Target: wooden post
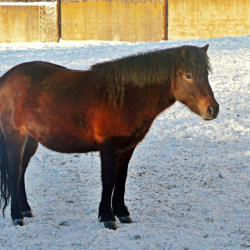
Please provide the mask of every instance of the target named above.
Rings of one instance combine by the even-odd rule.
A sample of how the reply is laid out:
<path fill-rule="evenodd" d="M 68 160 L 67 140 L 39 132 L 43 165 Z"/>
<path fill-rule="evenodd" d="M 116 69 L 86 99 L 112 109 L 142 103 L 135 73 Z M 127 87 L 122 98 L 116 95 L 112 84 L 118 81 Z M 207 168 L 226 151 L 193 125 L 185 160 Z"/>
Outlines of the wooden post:
<path fill-rule="evenodd" d="M 57 0 L 57 35 L 58 37 L 57 42 L 59 42 L 61 37 L 61 0 Z"/>
<path fill-rule="evenodd" d="M 164 0 L 163 5 L 163 31 L 164 33 L 163 40 L 168 40 L 168 0 Z"/>

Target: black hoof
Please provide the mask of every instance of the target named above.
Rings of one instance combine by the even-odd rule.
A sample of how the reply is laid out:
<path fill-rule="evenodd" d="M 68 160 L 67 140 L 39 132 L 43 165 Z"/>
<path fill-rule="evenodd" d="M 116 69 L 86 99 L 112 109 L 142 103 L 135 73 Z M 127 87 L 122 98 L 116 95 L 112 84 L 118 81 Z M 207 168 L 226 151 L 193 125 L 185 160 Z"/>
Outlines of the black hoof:
<path fill-rule="evenodd" d="M 127 223 L 128 224 L 133 223 L 133 222 L 130 216 L 121 216 L 123 217 L 118 217 L 119 221 L 122 223 Z"/>
<path fill-rule="evenodd" d="M 114 222 L 110 221 L 112 222 L 104 222 L 104 227 L 109 229 L 116 230 L 118 227 L 116 222 Z"/>
<path fill-rule="evenodd" d="M 17 225 L 22 226 L 24 225 L 23 219 L 14 219 L 13 221 L 13 225 L 15 226 L 19 226 Z"/>
<path fill-rule="evenodd" d="M 29 211 L 23 211 L 22 213 L 24 217 L 28 217 L 29 218 L 34 217 L 34 216 L 31 210 Z"/>

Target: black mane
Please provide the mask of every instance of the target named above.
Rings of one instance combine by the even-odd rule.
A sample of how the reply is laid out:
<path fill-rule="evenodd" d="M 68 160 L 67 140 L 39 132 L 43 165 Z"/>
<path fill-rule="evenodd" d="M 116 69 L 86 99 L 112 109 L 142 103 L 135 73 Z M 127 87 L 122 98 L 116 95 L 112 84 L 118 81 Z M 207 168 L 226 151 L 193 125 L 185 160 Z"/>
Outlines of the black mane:
<path fill-rule="evenodd" d="M 182 64 L 187 72 L 191 72 L 198 80 L 203 75 L 205 71 L 211 71 L 208 55 L 201 48 L 194 46 L 183 46 L 181 47 L 151 51 L 140 53 L 126 57 L 106 62 L 95 64 L 90 68 L 96 77 L 96 82 L 99 88 L 105 88 L 105 94 L 108 94 L 110 102 L 116 105 L 118 101 L 122 105 L 124 97 L 125 86 L 131 84 L 137 86 L 142 87 L 154 84 L 159 84 L 170 83 L 170 80 L 176 77 L 176 72 Z"/>

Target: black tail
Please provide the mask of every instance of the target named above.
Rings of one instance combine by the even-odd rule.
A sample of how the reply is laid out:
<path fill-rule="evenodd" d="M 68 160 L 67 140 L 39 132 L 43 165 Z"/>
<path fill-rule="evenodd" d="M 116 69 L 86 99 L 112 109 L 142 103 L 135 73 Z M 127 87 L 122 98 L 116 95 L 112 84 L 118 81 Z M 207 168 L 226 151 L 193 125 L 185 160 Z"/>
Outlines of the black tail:
<path fill-rule="evenodd" d="M 8 204 L 10 197 L 10 195 L 8 183 L 8 159 L 6 142 L 5 137 L 0 128 L 0 209 L 2 206 L 3 217 L 4 215 L 4 211 L 6 207 Z"/>

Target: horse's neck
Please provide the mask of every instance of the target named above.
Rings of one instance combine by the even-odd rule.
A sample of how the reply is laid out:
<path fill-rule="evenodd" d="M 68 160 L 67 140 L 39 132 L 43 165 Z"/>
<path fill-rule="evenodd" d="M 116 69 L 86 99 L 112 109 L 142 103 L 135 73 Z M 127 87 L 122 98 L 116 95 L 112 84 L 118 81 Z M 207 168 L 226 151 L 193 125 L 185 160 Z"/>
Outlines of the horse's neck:
<path fill-rule="evenodd" d="M 171 91 L 171 86 L 166 84 L 161 84 L 163 85 L 156 85 L 146 86 L 142 88 L 140 87 L 131 88 L 128 92 L 127 101 L 130 102 L 130 99 L 135 109 L 138 109 L 138 113 L 139 112 L 153 119 L 160 113 L 164 110 L 171 106 L 175 101 L 175 99 Z"/>

